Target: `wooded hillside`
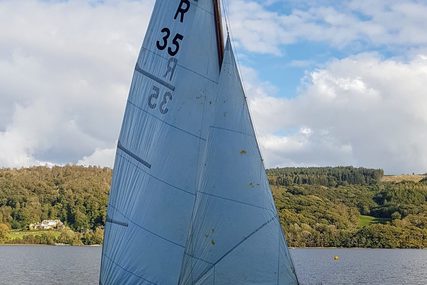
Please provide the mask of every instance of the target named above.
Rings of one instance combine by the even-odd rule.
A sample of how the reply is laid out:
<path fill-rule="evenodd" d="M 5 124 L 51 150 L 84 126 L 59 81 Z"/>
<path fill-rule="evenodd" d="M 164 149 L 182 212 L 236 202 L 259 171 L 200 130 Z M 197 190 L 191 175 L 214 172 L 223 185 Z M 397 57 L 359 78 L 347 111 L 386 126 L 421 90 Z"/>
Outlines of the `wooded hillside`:
<path fill-rule="evenodd" d="M 382 182 L 383 170 L 347 167 L 327 168 L 292 168 L 272 169 L 267 171 L 280 218 L 287 235 L 289 246 L 385 247 L 427 248 L 427 178 L 418 182 L 395 179 L 390 182 Z M 47 243 L 93 244 L 101 242 L 111 178 L 111 170 L 107 168 L 68 166 L 63 167 L 36 167 L 24 169 L 0 169 L 0 242 Z M 46 219 L 59 219 L 67 226 L 63 231 L 50 235 L 48 233 L 29 235 L 20 234 L 19 230 L 26 230 L 31 223 L 36 223 Z M 8 235 L 19 237 L 11 241 L 5 233 L 8 229 L 14 230 Z"/>

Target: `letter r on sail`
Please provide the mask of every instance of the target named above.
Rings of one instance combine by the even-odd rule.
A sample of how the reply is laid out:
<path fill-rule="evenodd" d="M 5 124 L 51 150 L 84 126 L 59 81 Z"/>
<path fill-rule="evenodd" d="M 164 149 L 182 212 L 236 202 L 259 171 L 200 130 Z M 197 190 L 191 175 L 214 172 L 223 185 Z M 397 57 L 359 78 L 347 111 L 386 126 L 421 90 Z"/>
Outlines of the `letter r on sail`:
<path fill-rule="evenodd" d="M 183 23 L 184 19 L 184 17 L 185 13 L 189 11 L 190 7 L 190 3 L 189 0 L 181 0 L 180 4 L 178 8 L 174 17 L 174 20 L 176 20 L 179 14 L 180 16 L 180 22 Z"/>
<path fill-rule="evenodd" d="M 175 71 L 178 61 L 176 58 L 172 57 L 168 60 L 167 70 L 163 77 L 166 78 L 167 78 L 170 73 L 169 80 L 170 81 L 171 81 L 175 72 Z"/>

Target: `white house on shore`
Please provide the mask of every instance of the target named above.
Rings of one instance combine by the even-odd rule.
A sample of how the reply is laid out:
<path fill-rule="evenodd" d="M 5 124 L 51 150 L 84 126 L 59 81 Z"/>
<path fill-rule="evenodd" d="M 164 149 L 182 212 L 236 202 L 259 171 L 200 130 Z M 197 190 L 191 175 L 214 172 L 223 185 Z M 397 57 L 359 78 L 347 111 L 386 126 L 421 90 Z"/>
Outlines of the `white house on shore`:
<path fill-rule="evenodd" d="M 64 227 L 64 224 L 59 220 L 44 220 L 40 223 L 32 224 L 29 225 L 29 229 L 32 230 L 47 230 L 56 229 L 60 229 Z"/>

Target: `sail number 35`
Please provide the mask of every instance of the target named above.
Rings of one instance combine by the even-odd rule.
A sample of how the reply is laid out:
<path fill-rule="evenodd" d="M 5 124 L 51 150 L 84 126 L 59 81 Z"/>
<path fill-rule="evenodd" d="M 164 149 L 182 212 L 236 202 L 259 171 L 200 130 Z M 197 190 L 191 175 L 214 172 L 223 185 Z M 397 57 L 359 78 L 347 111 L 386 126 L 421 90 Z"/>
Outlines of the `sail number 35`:
<path fill-rule="evenodd" d="M 172 38 L 171 33 L 172 35 L 170 28 L 164 27 L 161 31 L 161 39 L 156 41 L 156 46 L 158 50 L 162 51 L 166 49 L 171 58 L 169 59 L 168 68 L 164 76 L 165 78 L 171 72 L 170 79 L 171 80 L 175 69 L 177 64 L 177 59 L 173 57 L 175 57 L 178 53 L 180 49 L 180 45 L 185 37 L 181 34 L 177 33 Z M 171 92 L 167 91 L 161 96 L 161 91 L 159 87 L 153 85 L 151 93 L 148 99 L 148 106 L 152 109 L 159 109 L 160 113 L 165 114 L 169 111 L 166 106 L 168 102 L 172 100 L 173 97 Z M 189 0 L 181 0 L 175 13 L 174 20 L 183 23 L 185 15 L 189 10 L 191 5 Z"/>
<path fill-rule="evenodd" d="M 158 41 L 156 42 L 156 46 L 159 50 L 163 50 L 167 47 L 168 47 L 168 54 L 171 56 L 175 56 L 178 52 L 180 48 L 180 41 L 182 41 L 184 37 L 184 36 L 178 33 L 176 34 L 172 40 L 172 43 L 168 46 L 168 41 L 170 37 L 171 33 L 169 29 L 170 28 L 163 28 L 161 31 L 164 36 L 163 35 L 162 41 Z"/>
<path fill-rule="evenodd" d="M 149 97 L 148 104 L 151 109 L 155 109 L 157 107 L 157 103 L 156 102 L 160 95 L 160 88 L 156 86 L 153 86 L 151 95 Z M 171 100 L 172 100 L 172 94 L 169 92 L 165 92 L 163 95 L 162 100 L 159 105 L 159 110 L 162 114 L 166 114 L 168 112 L 168 108 L 166 106 L 167 102 Z"/>
<path fill-rule="evenodd" d="M 179 51 L 180 47 L 180 43 L 184 38 L 183 34 L 176 33 L 171 42 L 169 43 L 171 32 L 169 28 L 165 27 L 160 31 L 163 35 L 162 40 L 156 41 L 156 47 L 162 51 L 168 47 L 168 54 L 171 56 L 175 56 Z M 179 22 L 183 23 L 185 14 L 189 11 L 191 5 L 189 0 L 181 0 L 175 13 L 174 20 L 179 20 Z"/>

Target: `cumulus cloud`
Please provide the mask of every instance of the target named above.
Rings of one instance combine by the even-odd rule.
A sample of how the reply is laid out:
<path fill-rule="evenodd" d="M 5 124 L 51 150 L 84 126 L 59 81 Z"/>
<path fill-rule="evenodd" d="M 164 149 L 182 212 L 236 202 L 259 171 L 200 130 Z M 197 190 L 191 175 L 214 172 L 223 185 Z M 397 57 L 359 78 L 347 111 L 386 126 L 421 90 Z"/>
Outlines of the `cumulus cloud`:
<path fill-rule="evenodd" d="M 0 149 L 0 166 L 14 167 L 43 164 L 47 161 L 60 164 L 65 163 L 74 163 L 83 157 L 82 163 L 89 161 L 102 161 L 93 150 L 110 148 L 117 137 L 135 60 L 148 23 L 153 4 L 152 0 L 140 1 L 105 1 L 98 3 L 87 1 L 0 1 L 0 54 Z"/>
<path fill-rule="evenodd" d="M 112 168 L 113 167 L 113 163 L 116 151 L 115 147 L 111 148 L 102 149 L 96 148 L 94 152 L 91 155 L 83 157 L 83 159 L 79 160 L 76 164 L 87 166 L 93 166 L 91 165 L 100 166 L 104 166 Z"/>
<path fill-rule="evenodd" d="M 301 92 L 296 98 L 286 99 L 272 96 L 267 92 L 252 92 L 249 87 L 250 105 L 258 131 L 263 152 L 269 167 L 288 165 L 353 165 L 383 168 L 390 173 L 415 172 L 425 172 L 427 168 L 427 101 L 424 85 L 427 80 L 427 57 L 419 56 L 407 62 L 403 62 L 391 59 L 382 59 L 378 54 L 362 54 L 345 59 L 332 61 L 324 67 L 308 74 Z"/>
<path fill-rule="evenodd" d="M 249 52 L 254 52 L 281 55 L 283 46 L 301 41 L 308 41 L 325 43 L 335 48 L 355 51 L 359 52 L 374 47 L 379 48 L 383 47 L 390 48 L 391 44 L 394 49 L 411 47 L 418 45 L 427 45 L 427 34 L 423 31 L 427 24 L 427 3 L 415 0 L 397 1 L 380 0 L 326 1 L 287 1 L 293 8 L 289 13 L 281 13 L 268 7 L 273 3 L 280 3 L 280 1 L 264 1 L 234 0 L 229 3 L 228 12 L 232 31 L 237 43 Z"/>
<path fill-rule="evenodd" d="M 308 41 L 322 42 L 334 49 L 340 49 L 357 54 L 324 64 L 316 70 L 307 70 L 298 94 L 286 100 L 279 87 L 259 80 L 256 71 L 243 65 L 241 69 L 263 154 L 268 167 L 294 165 L 356 165 L 372 167 L 383 167 L 389 172 L 425 172 L 427 168 L 427 151 L 425 147 L 427 123 L 427 106 L 423 83 L 427 81 L 427 37 L 421 29 L 427 25 L 427 4 L 419 1 L 356 0 L 352 1 L 288 1 L 293 8 L 284 13 L 271 9 L 284 2 L 275 0 L 266 1 L 232 0 L 227 8 L 233 36 L 240 50 L 281 56 L 284 45 Z M 134 65 L 148 21 L 155 0 L 127 1 L 0 1 L 0 27 L 0 39 L 0 167 L 16 167 L 34 165 L 75 163 L 90 165 L 112 166 L 117 138 Z M 384 46 L 398 51 L 399 57 L 384 58 L 374 53 L 360 53 Z M 312 69 L 311 59 L 300 59 L 283 64 Z"/>

